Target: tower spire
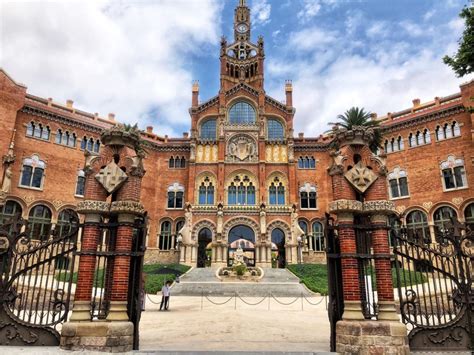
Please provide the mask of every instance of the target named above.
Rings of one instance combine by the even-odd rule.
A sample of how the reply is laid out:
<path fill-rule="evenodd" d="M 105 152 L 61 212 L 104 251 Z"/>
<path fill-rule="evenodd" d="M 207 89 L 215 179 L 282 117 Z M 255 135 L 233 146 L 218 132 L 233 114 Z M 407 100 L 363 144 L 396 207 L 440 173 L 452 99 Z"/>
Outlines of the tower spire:
<path fill-rule="evenodd" d="M 239 5 L 235 8 L 234 17 L 234 32 L 235 42 L 242 41 L 250 41 L 250 10 L 246 3 L 246 0 L 239 0 Z"/>

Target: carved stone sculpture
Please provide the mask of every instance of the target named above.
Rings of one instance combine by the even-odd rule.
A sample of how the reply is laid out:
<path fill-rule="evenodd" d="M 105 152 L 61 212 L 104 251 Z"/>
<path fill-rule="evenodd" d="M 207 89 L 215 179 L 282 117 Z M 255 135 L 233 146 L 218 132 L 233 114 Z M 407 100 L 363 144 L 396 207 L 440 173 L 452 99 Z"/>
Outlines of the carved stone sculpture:
<path fill-rule="evenodd" d="M 105 167 L 101 169 L 99 173 L 95 175 L 96 180 L 106 189 L 109 194 L 115 191 L 126 181 L 128 177 L 124 171 L 114 162 L 112 161 Z"/>
<path fill-rule="evenodd" d="M 365 166 L 359 161 L 353 168 L 346 172 L 345 177 L 351 184 L 355 189 L 362 193 L 364 193 L 375 181 L 378 177 L 373 171 Z"/>

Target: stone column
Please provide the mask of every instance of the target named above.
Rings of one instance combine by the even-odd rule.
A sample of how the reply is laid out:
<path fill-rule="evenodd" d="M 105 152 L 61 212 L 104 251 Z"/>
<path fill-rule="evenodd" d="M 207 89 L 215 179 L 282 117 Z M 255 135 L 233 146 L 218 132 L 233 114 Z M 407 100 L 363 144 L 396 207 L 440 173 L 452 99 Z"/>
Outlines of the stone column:
<path fill-rule="evenodd" d="M 218 258 L 218 254 L 217 250 L 219 249 L 219 246 L 216 245 L 212 245 L 212 252 L 211 263 L 214 264 L 217 262 Z"/>
<path fill-rule="evenodd" d="M 196 263 L 197 261 L 197 247 L 196 245 L 192 245 L 191 248 L 191 263 Z"/>

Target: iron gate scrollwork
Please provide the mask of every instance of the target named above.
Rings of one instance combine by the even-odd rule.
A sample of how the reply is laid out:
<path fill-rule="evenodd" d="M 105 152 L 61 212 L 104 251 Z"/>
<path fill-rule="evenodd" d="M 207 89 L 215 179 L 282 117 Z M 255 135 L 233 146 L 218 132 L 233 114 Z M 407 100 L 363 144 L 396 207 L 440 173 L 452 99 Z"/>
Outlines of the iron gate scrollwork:
<path fill-rule="evenodd" d="M 451 351 L 474 350 L 474 292 L 473 288 L 474 266 L 474 231 L 468 226 L 461 225 L 457 220 L 453 219 L 449 225 L 441 227 L 436 226 L 435 241 L 425 240 L 414 231 L 403 228 L 399 230 L 393 230 L 395 244 L 394 248 L 397 283 L 402 321 L 408 326 L 410 350 L 437 351 Z"/>
<path fill-rule="evenodd" d="M 45 345 L 50 346 L 59 345 L 60 336 L 59 331 L 61 325 L 67 318 L 71 302 L 72 282 L 79 224 L 78 217 L 73 212 L 65 211 L 67 224 L 43 235 L 37 234 L 37 230 L 29 228 L 28 221 L 24 220 L 19 216 L 14 217 L 0 226 L 0 345 L 13 345 L 17 346 L 36 345 Z"/>
<path fill-rule="evenodd" d="M 328 273 L 328 296 L 329 300 L 328 305 L 328 315 L 330 323 L 331 334 L 330 343 L 330 351 L 336 351 L 336 324 L 340 319 L 341 321 L 344 308 L 342 282 L 342 277 L 341 258 L 339 241 L 334 223 L 334 219 L 329 216 L 329 214 L 326 214 L 326 225 L 324 229 L 326 242 L 326 249 Z"/>

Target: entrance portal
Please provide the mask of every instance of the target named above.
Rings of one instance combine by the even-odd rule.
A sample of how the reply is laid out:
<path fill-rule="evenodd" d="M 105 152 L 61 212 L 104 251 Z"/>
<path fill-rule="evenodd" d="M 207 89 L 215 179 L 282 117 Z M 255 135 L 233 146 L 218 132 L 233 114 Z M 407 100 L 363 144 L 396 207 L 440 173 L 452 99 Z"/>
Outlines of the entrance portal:
<path fill-rule="evenodd" d="M 285 235 L 283 231 L 279 228 L 275 228 L 271 234 L 272 248 L 272 267 L 281 268 L 286 268 L 286 260 L 285 239 Z M 276 262 L 273 262 L 274 258 Z"/>
<path fill-rule="evenodd" d="M 239 225 L 232 228 L 229 233 L 228 238 L 229 247 L 228 248 L 228 266 L 232 266 L 234 259 L 234 254 L 238 248 L 242 249 L 244 253 L 244 261 L 247 266 L 255 266 L 255 234 L 252 228 L 245 225 Z"/>
<path fill-rule="evenodd" d="M 210 266 L 211 262 L 211 257 L 212 249 L 208 248 L 208 247 L 212 241 L 212 232 L 208 228 L 204 228 L 199 231 L 198 236 L 198 242 L 197 265 L 198 268 L 202 268 L 208 266 Z"/>

